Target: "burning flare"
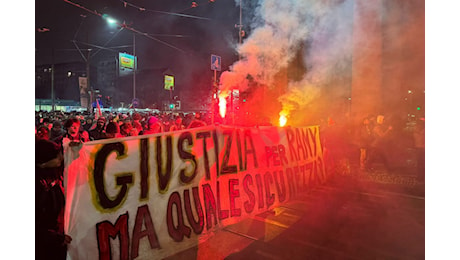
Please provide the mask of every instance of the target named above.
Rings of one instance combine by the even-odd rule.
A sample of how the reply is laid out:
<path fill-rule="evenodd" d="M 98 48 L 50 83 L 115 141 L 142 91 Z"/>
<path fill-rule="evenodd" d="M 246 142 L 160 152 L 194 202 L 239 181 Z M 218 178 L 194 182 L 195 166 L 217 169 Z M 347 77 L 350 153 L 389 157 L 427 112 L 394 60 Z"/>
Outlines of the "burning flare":
<path fill-rule="evenodd" d="M 225 97 L 221 95 L 219 95 L 219 113 L 223 119 L 224 117 L 225 119 L 226 111 L 227 102 Z"/>
<path fill-rule="evenodd" d="M 284 112 L 283 114 L 283 111 L 279 113 L 280 115 L 279 119 L 279 123 L 280 127 L 284 127 L 286 125 L 287 121 L 287 114 L 286 116 Z"/>

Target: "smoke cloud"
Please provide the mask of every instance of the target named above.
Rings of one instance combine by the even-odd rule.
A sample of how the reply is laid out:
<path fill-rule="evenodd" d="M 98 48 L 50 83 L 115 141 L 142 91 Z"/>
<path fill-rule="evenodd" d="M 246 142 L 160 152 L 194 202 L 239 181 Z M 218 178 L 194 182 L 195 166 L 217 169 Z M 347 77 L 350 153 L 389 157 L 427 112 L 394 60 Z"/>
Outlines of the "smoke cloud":
<path fill-rule="evenodd" d="M 234 88 L 245 92 L 250 86 L 250 79 L 266 86 L 272 89 L 275 76 L 279 71 L 288 67 L 290 62 L 301 52 L 303 61 L 308 68 L 299 80 L 289 82 L 286 93 L 278 98 L 282 105 L 282 115 L 289 115 L 292 110 L 303 108 L 320 94 L 320 87 L 326 78 L 331 76 L 331 69 L 336 69 L 336 59 L 349 56 L 351 39 L 352 4 L 347 1 L 331 0 L 327 1 L 309 0 L 260 0 L 254 9 L 255 14 L 251 24 L 251 33 L 237 49 L 241 59 L 233 64 L 228 71 L 222 73 L 220 79 L 220 91 L 227 93 Z M 239 1 L 235 2 L 239 5 Z"/>

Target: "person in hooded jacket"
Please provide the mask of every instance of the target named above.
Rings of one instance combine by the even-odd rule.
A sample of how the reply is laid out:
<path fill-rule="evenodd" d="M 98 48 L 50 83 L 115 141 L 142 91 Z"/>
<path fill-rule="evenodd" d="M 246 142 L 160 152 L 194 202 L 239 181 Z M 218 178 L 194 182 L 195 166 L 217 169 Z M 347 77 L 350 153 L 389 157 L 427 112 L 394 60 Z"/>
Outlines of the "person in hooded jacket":
<path fill-rule="evenodd" d="M 71 242 L 72 238 L 68 235 L 64 233 L 64 212 L 65 200 L 62 181 L 63 181 L 62 170 L 63 157 L 61 147 L 53 141 L 50 141 L 45 135 L 45 138 L 37 138 L 35 144 L 35 253 L 36 259 L 51 260 L 66 259 L 67 245 Z"/>
<path fill-rule="evenodd" d="M 96 122 L 96 126 L 89 131 L 89 136 L 91 140 L 97 140 L 104 139 L 106 138 L 105 131 L 106 121 L 105 117 L 99 117 Z"/>
<path fill-rule="evenodd" d="M 52 127 L 50 131 L 50 140 L 56 142 L 63 136 L 66 134 L 66 131 L 63 129 L 62 124 L 59 120 L 54 120 L 53 123 Z"/>

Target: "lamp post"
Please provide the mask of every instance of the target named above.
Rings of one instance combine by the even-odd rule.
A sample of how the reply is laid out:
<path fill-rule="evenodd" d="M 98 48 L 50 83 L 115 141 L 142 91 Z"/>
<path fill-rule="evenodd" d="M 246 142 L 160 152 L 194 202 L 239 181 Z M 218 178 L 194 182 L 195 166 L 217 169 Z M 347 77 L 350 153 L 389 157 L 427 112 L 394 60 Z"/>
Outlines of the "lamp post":
<path fill-rule="evenodd" d="M 133 52 L 134 60 L 133 77 L 133 101 L 136 97 L 136 79 L 137 61 L 136 53 L 135 40 L 135 33 L 133 33 Z"/>
<path fill-rule="evenodd" d="M 86 62 L 86 86 L 88 90 L 89 88 L 89 96 L 88 106 L 87 108 L 91 115 L 93 112 L 92 105 L 93 97 L 93 93 L 92 86 L 90 83 L 90 59 L 91 49 L 88 49 L 87 57 Z"/>
<path fill-rule="evenodd" d="M 137 63 L 136 50 L 135 31 L 133 31 L 133 54 L 134 58 L 133 77 L 133 100 L 136 99 L 136 77 Z M 121 24 L 115 19 L 106 14 L 102 14 L 104 15 L 99 15 L 104 19 L 105 19 L 110 26 L 121 26 L 121 28 L 127 28 L 126 24 Z"/>
<path fill-rule="evenodd" d="M 54 82 L 54 75 L 55 71 L 54 62 L 54 57 L 53 60 L 51 67 L 51 94 L 52 104 L 51 111 L 53 112 L 55 109 L 55 94 L 54 87 L 55 89 Z M 53 58 L 54 56 L 54 48 L 53 50 Z"/>

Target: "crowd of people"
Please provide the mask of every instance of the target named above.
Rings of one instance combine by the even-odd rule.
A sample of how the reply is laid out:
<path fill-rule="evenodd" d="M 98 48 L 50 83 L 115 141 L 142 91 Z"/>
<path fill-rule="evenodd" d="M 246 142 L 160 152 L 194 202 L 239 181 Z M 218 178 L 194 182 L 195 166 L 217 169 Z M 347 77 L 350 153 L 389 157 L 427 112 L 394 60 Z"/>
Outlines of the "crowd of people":
<path fill-rule="evenodd" d="M 65 202 L 63 182 L 63 143 L 68 142 L 70 146 L 79 145 L 84 142 L 103 139 L 152 134 L 170 131 L 174 131 L 205 126 L 209 124 L 200 113 L 178 114 L 165 113 L 161 114 L 143 114 L 136 112 L 129 114 L 116 114 L 108 113 L 95 117 L 91 115 L 74 112 L 66 113 L 57 111 L 53 112 L 36 111 L 35 134 L 35 238 L 36 243 L 35 250 L 36 259 L 66 259 L 67 245 L 73 240 L 70 236 L 64 233 L 64 212 Z"/>
<path fill-rule="evenodd" d="M 68 127 L 64 124 L 70 124 L 70 122 L 79 123 L 79 133 L 82 141 L 90 141 L 109 138 L 132 136 L 174 131 L 204 126 L 210 124 L 209 119 L 205 114 L 199 113 L 172 113 L 168 112 L 160 113 L 146 113 L 134 112 L 130 114 L 126 113 L 104 113 L 99 116 L 92 115 L 75 112 L 48 112 L 38 111 L 36 114 L 36 123 L 35 121 L 36 133 L 40 127 L 48 127 L 50 140 L 59 143 L 59 141 L 68 131 Z"/>
<path fill-rule="evenodd" d="M 211 124 L 210 119 L 206 114 L 196 113 L 144 113 L 134 112 L 130 114 L 120 113 L 105 113 L 97 117 L 93 115 L 76 112 L 51 112 L 37 111 L 35 125 L 36 140 L 35 149 L 35 174 L 36 178 L 35 199 L 35 223 L 36 259 L 65 259 L 68 244 L 72 241 L 71 237 L 64 233 L 63 218 L 65 202 L 63 184 L 63 144 L 68 141 L 70 146 L 94 140 L 161 133 L 205 126 Z M 391 172 L 392 164 L 389 159 L 389 151 L 394 154 L 398 151 L 398 146 L 415 148 L 416 154 L 416 170 L 420 177 L 424 178 L 425 164 L 425 148 L 424 144 L 425 136 L 424 119 L 420 118 L 413 127 L 409 129 L 407 122 L 399 123 L 393 120 L 388 122 L 384 115 L 372 116 L 367 116 L 357 125 L 338 124 L 330 117 L 327 121 L 319 122 L 321 141 L 323 146 L 326 165 L 334 167 L 350 160 L 356 149 L 361 170 L 369 173 L 374 171 L 375 163 L 381 163 Z"/>
<path fill-rule="evenodd" d="M 334 171 L 345 171 L 345 169 L 336 169 L 339 168 L 350 168 L 342 165 L 354 162 L 358 165 L 360 172 L 369 173 L 376 172 L 377 168 L 380 170 L 384 169 L 387 173 L 394 173 L 400 169 L 405 170 L 413 164 L 413 169 L 419 179 L 424 180 L 425 160 L 425 118 L 421 117 L 413 120 L 407 120 L 389 116 L 381 115 L 369 115 L 364 117 L 355 124 L 346 124 L 343 122 L 337 124 L 334 120 L 330 119 L 321 126 L 321 136 L 327 162 Z"/>
<path fill-rule="evenodd" d="M 382 163 L 386 170 L 390 172 L 395 169 L 395 163 L 392 163 L 391 156 L 407 159 L 407 156 L 403 156 L 397 151 L 402 149 L 406 150 L 410 149 L 415 151 L 416 171 L 422 180 L 424 177 L 424 173 L 425 125 L 425 118 L 420 118 L 413 122 L 409 123 L 387 122 L 384 115 L 379 115 L 374 118 L 373 116 L 364 118 L 359 128 L 360 165 L 360 169 L 369 172 L 373 172 L 376 162 Z"/>

